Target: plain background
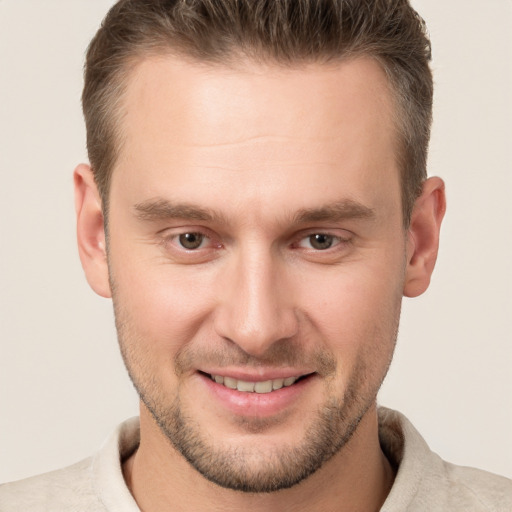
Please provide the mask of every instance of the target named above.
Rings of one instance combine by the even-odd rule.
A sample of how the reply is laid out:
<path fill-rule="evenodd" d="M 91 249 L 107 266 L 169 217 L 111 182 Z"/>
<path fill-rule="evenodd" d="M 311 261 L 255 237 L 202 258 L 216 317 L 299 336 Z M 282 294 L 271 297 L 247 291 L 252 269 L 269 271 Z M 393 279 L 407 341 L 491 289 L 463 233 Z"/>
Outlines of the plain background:
<path fill-rule="evenodd" d="M 84 131 L 79 100 L 82 83 L 81 70 L 85 48 L 112 2 L 108 0 L 0 0 L 0 481 L 12 480 L 69 464 L 94 452 L 118 422 L 137 413 L 137 400 L 119 357 L 110 302 L 94 295 L 85 282 L 75 247 L 71 173 L 76 164 L 86 160 Z M 429 171 L 446 179 L 449 203 L 438 264 L 430 290 L 421 298 L 404 301 L 403 318 L 395 360 L 380 395 L 380 403 L 404 411 L 435 450 L 451 462 L 476 466 L 512 477 L 512 159 L 512 2 L 508 0 L 415 0 L 414 5 L 427 21 L 433 42 L 436 89 L 435 115 Z"/>

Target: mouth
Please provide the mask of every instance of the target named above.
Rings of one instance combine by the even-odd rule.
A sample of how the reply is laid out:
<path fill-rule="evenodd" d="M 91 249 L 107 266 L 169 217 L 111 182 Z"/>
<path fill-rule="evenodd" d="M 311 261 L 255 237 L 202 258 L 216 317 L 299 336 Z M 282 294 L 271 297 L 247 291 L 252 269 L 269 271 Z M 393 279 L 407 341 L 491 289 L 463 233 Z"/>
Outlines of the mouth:
<path fill-rule="evenodd" d="M 314 374 L 309 374 L 296 376 L 292 376 L 285 378 L 280 378 L 262 381 L 246 381 L 237 379 L 227 376 L 208 374 L 204 374 L 214 382 L 232 390 L 236 390 L 241 392 L 248 393 L 268 394 L 281 389 L 292 386 L 298 382 L 308 378 Z"/>
<path fill-rule="evenodd" d="M 198 370 L 197 374 L 207 390 L 205 408 L 213 407 L 214 414 L 218 415 L 227 412 L 229 421 L 235 418 L 270 418 L 293 413 L 300 402 L 309 400 L 318 393 L 318 372 L 308 372 L 290 368 L 286 370 L 260 369 L 258 373 L 255 369 L 241 368 L 235 368 L 225 369 L 225 374 L 222 368 L 212 368 L 208 370 Z"/>

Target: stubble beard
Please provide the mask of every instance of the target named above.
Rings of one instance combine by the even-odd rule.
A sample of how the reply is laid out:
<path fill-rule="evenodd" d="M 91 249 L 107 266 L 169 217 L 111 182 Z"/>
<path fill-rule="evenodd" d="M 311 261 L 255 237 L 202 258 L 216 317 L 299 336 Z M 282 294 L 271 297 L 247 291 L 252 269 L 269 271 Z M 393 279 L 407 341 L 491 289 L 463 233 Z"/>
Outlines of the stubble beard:
<path fill-rule="evenodd" d="M 181 403 L 178 392 L 171 402 L 153 380 L 144 378 L 148 373 L 135 370 L 129 351 L 119 335 L 123 358 L 133 384 L 142 402 L 149 411 L 162 432 L 176 450 L 206 479 L 224 488 L 249 493 L 267 493 L 289 488 L 296 485 L 314 473 L 348 443 L 364 416 L 375 403 L 377 393 L 385 374 L 372 391 L 364 389 L 366 370 L 361 368 L 355 373 L 361 377 L 351 384 L 342 397 L 331 396 L 328 401 L 319 407 L 299 443 L 280 446 L 270 450 L 262 450 L 260 446 L 216 446 L 214 437 L 187 414 L 185 405 Z M 240 424 L 241 431 L 258 434 L 272 427 L 272 420 L 256 419 Z"/>
<path fill-rule="evenodd" d="M 176 450 L 206 479 L 224 488 L 249 493 L 270 493 L 295 486 L 314 473 L 342 449 L 350 440 L 364 416 L 376 402 L 376 396 L 390 365 L 398 331 L 399 307 L 395 320 L 395 334 L 392 349 L 388 355 L 387 365 L 378 367 L 379 377 L 370 374 L 376 369 L 366 364 L 368 354 L 360 356 L 353 372 L 354 376 L 341 396 L 331 389 L 327 400 L 319 406 L 299 443 L 281 446 L 270 451 L 262 451 L 260 446 L 226 446 L 216 447 L 214 436 L 208 435 L 207 425 L 202 427 L 187 413 L 185 405 L 180 402 L 179 388 L 172 399 L 164 393 L 138 347 L 142 346 L 130 325 L 128 317 L 114 298 L 114 306 L 118 338 L 124 362 L 134 386 L 141 400 L 162 432 Z M 259 434 L 272 427 L 272 420 L 257 419 L 238 422 L 245 432 Z M 332 374 L 337 373 L 336 364 L 334 359 L 324 361 L 325 366 L 333 365 Z M 375 339 L 376 344 L 382 343 L 389 345 L 389 339 Z"/>
<path fill-rule="evenodd" d="M 161 402 L 149 398 L 146 392 L 133 381 L 141 399 L 162 431 L 173 446 L 197 471 L 210 481 L 224 488 L 249 493 L 267 493 L 293 487 L 317 471 L 321 466 L 342 449 L 351 438 L 360 422 L 375 400 L 359 406 L 356 416 L 346 414 L 350 402 L 332 399 L 317 411 L 314 420 L 304 434 L 300 444 L 274 448 L 271 452 L 262 450 L 260 446 L 228 447 L 216 448 L 214 439 L 209 439 L 207 434 L 185 413 L 179 398 L 175 398 L 170 407 L 161 407 Z M 255 419 L 244 424 L 245 430 L 255 434 L 266 431 L 267 426 L 271 428 L 271 422 Z"/>

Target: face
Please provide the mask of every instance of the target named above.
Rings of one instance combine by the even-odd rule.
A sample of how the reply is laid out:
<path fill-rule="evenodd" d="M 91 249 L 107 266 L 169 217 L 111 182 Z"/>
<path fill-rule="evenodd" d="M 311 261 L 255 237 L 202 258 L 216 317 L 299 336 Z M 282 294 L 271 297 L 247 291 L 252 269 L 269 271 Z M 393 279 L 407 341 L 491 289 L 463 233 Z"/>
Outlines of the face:
<path fill-rule="evenodd" d="M 142 62 L 131 77 L 124 101 L 123 146 L 113 174 L 110 199 L 108 261 L 119 339 L 126 365 L 143 403 L 141 414 L 154 417 L 159 430 L 198 471 L 221 486 L 253 492 L 270 491 L 294 485 L 340 452 L 373 404 L 392 357 L 405 278 L 406 240 L 402 224 L 399 175 L 391 96 L 384 74 L 374 60 L 360 59 L 330 66 L 314 64 L 294 69 L 248 64 L 235 69 L 194 65 L 168 56 Z"/>

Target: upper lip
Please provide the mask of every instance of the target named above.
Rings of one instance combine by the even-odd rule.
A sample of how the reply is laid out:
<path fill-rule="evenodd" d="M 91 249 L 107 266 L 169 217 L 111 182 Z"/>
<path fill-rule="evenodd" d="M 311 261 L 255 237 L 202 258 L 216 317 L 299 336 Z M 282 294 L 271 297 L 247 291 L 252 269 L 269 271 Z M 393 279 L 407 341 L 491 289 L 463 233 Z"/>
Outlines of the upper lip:
<path fill-rule="evenodd" d="M 288 368 L 264 369 L 265 368 L 248 370 L 247 368 L 240 369 L 232 368 L 210 368 L 206 369 L 200 369 L 200 371 L 208 375 L 228 377 L 238 380 L 249 382 L 258 382 L 279 379 L 285 379 L 291 377 L 297 377 L 297 378 L 314 373 L 310 370 Z"/>

